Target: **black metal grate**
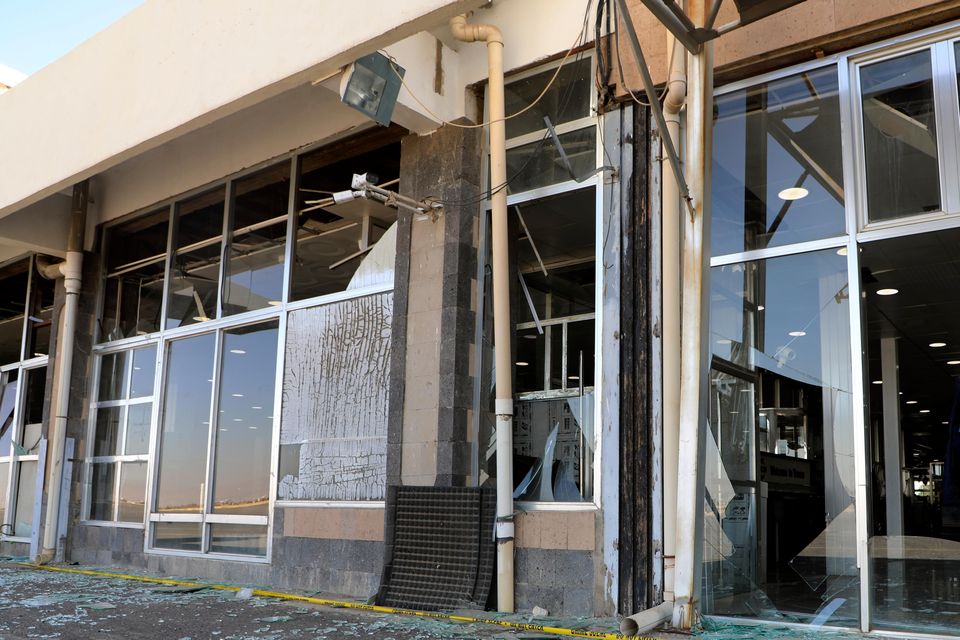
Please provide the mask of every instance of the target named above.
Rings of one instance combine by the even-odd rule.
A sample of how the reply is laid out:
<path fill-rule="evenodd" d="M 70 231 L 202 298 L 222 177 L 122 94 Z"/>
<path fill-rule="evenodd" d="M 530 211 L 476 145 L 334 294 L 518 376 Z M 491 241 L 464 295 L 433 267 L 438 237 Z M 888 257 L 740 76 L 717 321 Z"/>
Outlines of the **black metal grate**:
<path fill-rule="evenodd" d="M 387 499 L 387 552 L 382 584 L 376 600 L 378 605 L 425 610 L 438 610 L 485 604 L 491 587 L 495 561 L 495 543 L 493 537 L 496 502 L 495 492 L 489 488 L 389 487 Z"/>

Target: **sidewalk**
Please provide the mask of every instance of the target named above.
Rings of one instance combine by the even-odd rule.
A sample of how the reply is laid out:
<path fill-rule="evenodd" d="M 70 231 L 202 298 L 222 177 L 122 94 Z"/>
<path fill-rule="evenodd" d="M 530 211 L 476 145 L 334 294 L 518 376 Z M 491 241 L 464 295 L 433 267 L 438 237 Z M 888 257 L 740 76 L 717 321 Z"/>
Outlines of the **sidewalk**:
<path fill-rule="evenodd" d="M 323 606 L 256 596 L 243 598 L 234 592 L 201 587 L 182 587 L 35 569 L 12 563 L 0 563 L 0 640 L 15 640 L 31 638 L 84 639 L 96 636 L 130 639 L 225 640 L 377 638 L 381 640 L 419 640 L 516 638 L 526 640 L 562 637 L 541 631 L 512 629 L 483 623 L 468 623 Z M 465 616 L 507 619 L 515 622 L 586 630 L 613 635 L 617 630 L 616 620 L 532 618 L 520 615 L 505 617 L 489 612 L 466 612 Z M 704 640 L 732 640 L 736 638 L 790 638 L 815 637 L 781 629 L 715 626 L 714 630 L 696 635 Z M 653 633 L 647 637 L 682 639 L 688 635 Z M 180 580 L 197 582 L 189 576 Z"/>

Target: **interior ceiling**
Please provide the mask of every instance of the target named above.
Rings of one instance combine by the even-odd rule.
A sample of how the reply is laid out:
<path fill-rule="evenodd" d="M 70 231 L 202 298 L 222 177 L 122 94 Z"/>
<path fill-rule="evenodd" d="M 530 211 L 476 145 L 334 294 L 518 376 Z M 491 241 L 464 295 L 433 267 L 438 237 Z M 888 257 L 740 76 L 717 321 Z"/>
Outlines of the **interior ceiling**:
<path fill-rule="evenodd" d="M 861 262 L 865 298 L 871 417 L 882 420 L 882 390 L 887 383 L 871 384 L 881 380 L 880 337 L 895 336 L 898 344 L 901 425 L 905 434 L 907 465 L 925 466 L 930 460 L 944 460 L 947 429 L 943 422 L 949 420 L 954 397 L 954 379 L 960 372 L 960 365 L 948 365 L 947 361 L 960 360 L 960 253 L 956 248 L 960 242 L 960 229 L 900 237 L 862 245 Z M 897 295 L 883 296 L 876 294 L 879 289 L 898 289 Z M 944 348 L 929 347 L 934 342 L 947 343 Z"/>

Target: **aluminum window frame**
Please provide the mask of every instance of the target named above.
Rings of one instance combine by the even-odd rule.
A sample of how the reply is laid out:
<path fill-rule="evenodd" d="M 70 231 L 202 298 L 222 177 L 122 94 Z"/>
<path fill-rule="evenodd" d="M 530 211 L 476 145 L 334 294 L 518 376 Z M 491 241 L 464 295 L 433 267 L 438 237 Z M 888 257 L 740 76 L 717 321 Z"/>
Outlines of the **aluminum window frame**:
<path fill-rule="evenodd" d="M 159 344 L 155 339 L 132 346 L 115 347 L 100 352 L 95 356 L 92 375 L 94 395 L 88 403 L 88 415 L 86 421 L 82 473 L 83 489 L 81 500 L 80 525 L 144 529 L 146 519 L 150 464 L 151 436 L 155 430 L 158 414 L 156 401 L 159 372 Z M 120 502 L 119 498 L 122 473 L 126 463 L 147 463 L 147 476 L 144 486 L 144 513 L 139 522 L 119 521 Z M 114 464 L 116 469 L 114 478 L 112 520 L 99 520 L 91 517 L 93 485 L 93 468 L 94 464 Z M 94 456 L 97 421 L 99 409 L 120 408 L 121 414 L 116 455 Z M 146 454 L 124 454 L 129 426 L 129 407 L 151 403 Z M 97 398 L 102 370 L 102 362 L 107 357 L 123 353 L 127 354 L 124 367 L 121 399 L 101 401 Z M 133 372 L 134 352 L 151 348 L 155 349 L 153 362 L 154 370 L 154 382 L 153 391 L 150 395 L 133 398 L 129 397 Z"/>
<path fill-rule="evenodd" d="M 727 84 L 714 90 L 717 96 L 809 71 L 835 66 L 838 76 L 838 91 L 840 100 L 841 146 L 845 200 L 845 233 L 839 236 L 757 250 L 710 256 L 710 267 L 792 255 L 830 248 L 845 249 L 850 300 L 861 300 L 859 245 L 869 242 L 960 227 L 960 114 L 960 93 L 957 74 L 960 64 L 955 46 L 960 44 L 960 20 L 947 23 Z M 925 48 L 930 49 L 936 116 L 939 171 L 942 211 L 901 217 L 887 221 L 870 222 L 867 215 L 865 171 L 859 72 L 862 66 L 908 54 Z M 851 304 L 849 313 L 852 369 L 851 390 L 853 406 L 862 408 L 853 412 L 856 526 L 856 552 L 860 583 L 860 631 L 877 636 L 903 637 L 910 635 L 935 638 L 936 634 L 906 634 L 872 629 L 873 579 L 868 550 L 870 535 L 870 479 L 867 472 L 868 429 L 869 421 L 866 414 L 867 366 L 861 355 L 865 346 L 865 327 L 861 304 Z M 742 624 L 775 625 L 782 623 L 756 619 L 708 616 L 720 620 L 735 620 Z"/>
<path fill-rule="evenodd" d="M 143 551 L 146 555 L 193 557 L 269 564 L 272 560 L 274 525 L 276 507 L 303 506 L 327 508 L 383 508 L 384 501 L 282 501 L 277 498 L 280 436 L 282 421 L 283 380 L 288 317 L 291 312 L 395 291 L 395 274 L 391 281 L 295 301 L 291 299 L 292 263 L 295 256 L 300 175 L 303 157 L 340 140 L 376 128 L 371 123 L 279 156 L 254 164 L 223 179 L 207 183 L 105 223 L 98 229 L 104 248 L 100 256 L 100 273 L 96 300 L 97 318 L 102 319 L 107 276 L 106 260 L 109 249 L 107 230 L 166 208 L 167 231 L 160 327 L 155 331 L 111 341 L 100 341 L 101 326 L 96 323 L 92 354 L 98 367 L 102 356 L 156 344 L 157 352 L 148 451 L 146 455 L 147 471 L 144 523 L 129 523 L 82 520 L 83 525 L 135 528 L 144 530 Z M 161 514 L 154 511 L 159 475 L 160 432 L 167 377 L 167 347 L 171 341 L 213 332 L 218 333 L 217 348 L 219 354 L 223 333 L 229 329 L 268 322 L 276 319 L 278 334 L 278 348 L 275 371 L 274 416 L 270 448 L 269 508 L 267 516 L 225 516 L 221 514 Z M 233 183 L 284 162 L 289 163 L 290 183 L 286 216 L 287 226 L 284 253 L 283 296 L 280 304 L 169 329 L 165 327 L 170 284 L 169 275 L 175 249 L 177 204 L 181 202 L 223 186 L 225 191 L 224 225 L 219 239 L 221 251 L 231 234 Z M 166 549 L 152 546 L 153 526 L 155 522 L 202 522 L 202 550 L 209 547 L 209 524 L 253 524 L 266 527 L 266 556 Z M 81 514 L 89 513 L 90 467 L 85 458 L 82 474 L 84 486 Z M 218 287 L 218 311 L 222 306 L 225 261 L 221 252 Z M 209 478 L 204 487 L 204 504 L 211 496 Z M 85 434 L 92 434 L 89 420 L 95 420 L 95 415 L 87 418 Z M 220 372 L 215 369 L 215 382 L 219 386 Z M 84 450 L 90 450 L 92 440 L 89 436 Z M 99 380 L 99 369 L 95 369 L 95 380 Z M 207 456 L 216 455 L 208 447 Z M 207 475 L 213 472 L 208 462 Z"/>
<path fill-rule="evenodd" d="M 594 272 L 595 291 L 594 306 L 594 386 L 589 388 L 594 395 L 594 413 L 592 497 L 582 502 L 538 501 L 514 501 L 515 507 L 521 511 L 598 511 L 602 505 L 602 432 L 604 383 L 602 379 L 603 361 L 602 339 L 603 331 L 603 254 L 606 220 L 604 214 L 605 175 L 599 172 L 579 182 L 569 179 L 507 195 L 507 207 L 567 193 L 593 188 L 595 205 Z M 474 334 L 476 349 L 483 349 L 484 322 L 485 272 L 488 264 L 491 201 L 489 197 L 489 140 L 485 135 L 481 171 L 481 184 L 487 186 L 486 198 L 480 202 L 479 246 L 476 301 L 478 311 Z M 589 100 L 588 115 L 553 127 L 557 135 L 594 128 L 595 142 L 595 167 L 603 166 L 606 152 L 604 133 L 605 116 L 598 113 L 598 94 L 592 88 L 588 92 Z M 483 357 L 479 356 L 475 365 L 474 406 L 472 449 L 472 481 L 479 486 L 481 449 L 480 438 L 483 390 Z M 552 145 L 548 128 L 544 128 L 506 139 L 506 150 L 542 141 L 544 145 Z M 571 62 L 558 59 L 506 77 L 507 84 L 552 70 Z M 573 390 L 556 390 L 544 392 L 514 393 L 515 400 L 548 398 L 542 394 L 560 393 L 559 398 L 571 397 Z M 593 52 L 582 51 L 573 62 L 589 58 L 592 78 L 596 73 L 596 60 Z M 488 117 L 489 99 L 484 99 L 484 117 Z M 514 339 L 519 325 L 511 319 Z"/>

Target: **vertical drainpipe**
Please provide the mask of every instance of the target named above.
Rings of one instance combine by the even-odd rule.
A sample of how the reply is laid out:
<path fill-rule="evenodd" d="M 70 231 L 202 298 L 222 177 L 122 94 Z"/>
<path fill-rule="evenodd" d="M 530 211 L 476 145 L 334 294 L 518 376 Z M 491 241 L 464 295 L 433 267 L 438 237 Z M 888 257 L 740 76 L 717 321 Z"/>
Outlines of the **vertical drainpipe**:
<path fill-rule="evenodd" d="M 487 43 L 488 65 L 490 172 L 492 232 L 492 261 L 495 356 L 495 385 L 497 492 L 496 527 L 497 551 L 497 589 L 498 611 L 510 613 L 514 611 L 514 540 L 512 444 L 513 406 L 511 331 L 509 289 L 508 220 L 507 211 L 503 55 L 503 38 L 499 28 L 488 24 L 467 24 L 465 15 L 451 18 L 450 27 L 454 37 L 465 42 L 483 41 Z"/>
<path fill-rule="evenodd" d="M 702 431 L 706 426 L 706 405 L 704 398 L 709 367 L 706 334 L 708 330 L 709 312 L 706 282 L 709 275 L 709 197 L 711 152 L 713 44 L 707 42 L 698 54 L 687 55 L 688 81 L 686 153 L 687 180 L 691 198 L 691 208 L 684 213 L 682 286 L 683 314 L 681 329 L 681 369 L 677 498 L 676 553 L 673 625 L 681 629 L 690 629 L 696 621 L 699 591 L 698 545 L 702 545 L 703 454 L 702 449 Z M 687 13 L 694 25 L 704 27 L 708 18 L 708 0 L 687 0 Z"/>
<path fill-rule="evenodd" d="M 664 583 L 666 600 L 673 600 L 676 523 L 677 510 L 676 506 L 679 445 L 678 429 L 680 408 L 680 336 L 681 314 L 680 288 L 681 206 L 679 186 L 667 159 L 667 152 L 661 143 L 661 163 L 662 285 L 662 304 L 663 464 L 662 468 L 663 496 Z M 675 149 L 680 148 L 680 113 L 686 98 L 685 48 L 667 31 L 667 51 L 672 52 L 668 83 L 663 108 L 667 129 L 661 136 L 670 135 Z"/>
<path fill-rule="evenodd" d="M 56 374 L 54 403 L 48 439 L 52 444 L 48 460 L 47 499 L 43 533 L 42 547 L 38 561 L 47 563 L 56 556 L 60 497 L 64 464 L 63 460 L 69 407 L 72 367 L 79 296 L 81 288 L 82 256 L 89 190 L 89 181 L 86 180 L 74 186 L 71 211 L 71 220 L 65 261 L 44 267 L 41 271 L 42 276 L 52 279 L 63 277 L 66 296 L 57 335 L 55 370 Z"/>

